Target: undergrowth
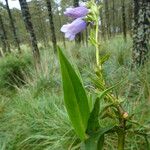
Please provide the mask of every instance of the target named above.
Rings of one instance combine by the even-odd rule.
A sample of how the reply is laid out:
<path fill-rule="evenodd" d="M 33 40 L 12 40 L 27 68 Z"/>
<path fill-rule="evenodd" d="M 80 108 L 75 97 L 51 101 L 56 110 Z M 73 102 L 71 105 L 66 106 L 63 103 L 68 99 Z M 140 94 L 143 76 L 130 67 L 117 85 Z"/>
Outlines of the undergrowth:
<path fill-rule="evenodd" d="M 75 133 L 72 127 L 66 112 L 63 101 L 63 96 L 61 88 L 61 81 L 58 61 L 50 49 L 49 49 L 42 52 L 42 68 L 38 74 L 34 71 L 32 63 L 32 57 L 31 57 L 25 53 L 20 58 L 13 54 L 11 54 L 0 60 L 0 135 L 0 150 L 67 150 L 74 146 L 74 150 L 79 149 L 80 142 Z M 107 80 L 107 83 L 110 87 L 118 81 L 122 81 L 118 88 L 113 90 L 113 94 L 114 94 L 122 99 L 122 103 L 128 112 L 133 115 L 133 118 L 138 121 L 135 125 L 141 124 L 144 126 L 149 126 L 150 114 L 149 105 L 150 107 L 150 78 L 149 74 L 150 72 L 149 63 L 144 67 L 137 69 L 131 69 L 131 53 L 132 43 L 129 37 L 127 43 L 124 43 L 123 39 L 119 36 L 108 41 L 104 41 L 100 47 L 101 49 L 101 54 L 104 54 L 103 50 L 107 51 L 110 55 L 109 60 L 106 64 L 103 71 Z M 69 47 L 66 53 L 72 62 L 80 71 L 86 87 L 88 91 L 93 87 L 90 77 L 94 70 L 94 50 L 92 46 L 87 47 L 83 46 L 77 49 L 73 44 L 66 46 Z M 146 139 L 142 134 L 133 136 L 132 131 L 126 136 L 126 141 L 125 150 L 143 150 L 146 143 Z M 108 150 L 116 150 L 116 142 L 117 135 L 111 136 L 106 136 L 105 149 Z M 109 123 L 105 118 L 101 123 L 102 126 Z M 142 126 L 139 126 L 139 131 L 142 130 Z M 15 89 L 15 93 L 10 89 Z M 101 102 L 101 107 L 103 106 L 103 102 Z M 2 94 L 2 88 L 4 92 Z"/>
<path fill-rule="evenodd" d="M 12 53 L 8 55 L 7 56 L 0 59 L 0 88 L 5 88 L 14 89 L 15 86 L 18 87 L 25 84 L 26 81 L 25 76 L 26 75 L 28 74 L 29 76 L 29 67 L 27 66 L 31 66 L 31 68 L 33 67 L 32 64 L 31 60 L 31 56 L 25 53 L 20 56 L 17 55 L 13 53 Z"/>

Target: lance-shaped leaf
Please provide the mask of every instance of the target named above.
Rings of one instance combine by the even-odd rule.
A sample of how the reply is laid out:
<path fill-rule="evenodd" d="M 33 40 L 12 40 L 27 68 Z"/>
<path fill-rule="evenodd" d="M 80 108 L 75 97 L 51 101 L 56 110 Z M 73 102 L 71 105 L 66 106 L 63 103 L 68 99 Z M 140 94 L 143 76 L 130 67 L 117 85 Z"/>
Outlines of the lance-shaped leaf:
<path fill-rule="evenodd" d="M 102 150 L 103 148 L 104 140 L 104 136 L 107 132 L 111 131 L 114 127 L 114 125 L 110 125 L 110 126 L 103 128 L 102 128 L 87 139 L 81 146 L 81 150 Z"/>
<path fill-rule="evenodd" d="M 80 80 L 80 79 L 75 71 L 72 66 L 64 55 L 61 49 L 59 48 L 58 47 L 59 58 L 61 67 L 62 79 L 63 84 L 64 98 L 65 104 L 69 117 L 76 132 L 82 141 L 83 140 L 84 140 L 86 136 L 85 131 L 86 133 L 88 119 L 89 119 L 90 112 L 88 104 L 88 99 L 85 90 L 81 81 Z"/>
<path fill-rule="evenodd" d="M 95 102 L 94 107 L 91 113 L 90 112 L 90 116 L 88 122 L 87 131 L 86 131 L 89 135 L 95 132 L 99 129 L 100 125 L 99 124 L 99 116 L 100 102 L 99 98 L 97 98 Z"/>

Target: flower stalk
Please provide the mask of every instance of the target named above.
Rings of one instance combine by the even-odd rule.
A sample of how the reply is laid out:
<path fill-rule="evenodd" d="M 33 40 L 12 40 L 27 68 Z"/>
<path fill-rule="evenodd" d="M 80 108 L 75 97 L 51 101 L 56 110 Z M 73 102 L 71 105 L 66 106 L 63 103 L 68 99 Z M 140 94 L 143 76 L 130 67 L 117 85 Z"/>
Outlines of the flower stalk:
<path fill-rule="evenodd" d="M 125 140 L 126 130 L 125 132 L 126 122 L 125 118 L 122 117 L 120 120 L 120 126 L 118 132 L 118 150 L 124 150 Z"/>
<path fill-rule="evenodd" d="M 118 150 L 124 150 L 125 138 L 125 133 L 126 135 L 125 131 L 126 121 L 124 117 L 123 119 L 123 115 L 125 111 L 124 110 L 120 104 L 117 104 L 116 108 L 117 108 L 121 118 L 120 121 L 120 127 L 118 133 Z M 101 77 L 101 79 L 104 85 L 105 85 L 105 81 L 102 73 L 102 65 L 100 61 L 99 45 L 99 17 L 98 17 L 99 15 L 98 10 L 97 15 L 95 21 L 96 26 L 95 29 L 95 39 L 96 45 L 95 43 L 96 55 L 96 64 Z M 106 95 L 108 96 L 110 100 L 114 103 L 118 103 L 118 100 L 110 94 Z"/>
<path fill-rule="evenodd" d="M 99 40 L 98 42 L 99 38 L 98 36 L 99 34 L 98 35 L 99 29 L 99 25 L 97 20 L 96 22 L 96 27 L 95 31 L 96 29 L 95 33 L 96 47 L 96 61 L 97 67 L 100 67 L 100 62 L 99 51 L 99 42 L 98 44 Z M 100 69 L 101 69 L 102 68 L 100 68 Z"/>
<path fill-rule="evenodd" d="M 118 134 L 118 150 L 124 150 L 125 138 L 125 131 L 123 129 L 119 131 Z"/>
<path fill-rule="evenodd" d="M 101 88 L 100 86 L 99 90 L 102 91 L 108 90 L 106 84 L 105 77 L 103 73 L 102 67 L 103 63 L 102 64 L 103 56 L 101 59 L 100 55 L 100 51 L 99 46 L 100 48 L 99 39 L 99 9 L 102 7 L 98 6 L 97 7 L 97 3 L 95 3 L 95 0 L 91 0 L 88 4 L 87 2 L 87 6 L 72 8 L 67 8 L 65 13 L 64 14 L 68 17 L 72 18 L 73 19 L 72 23 L 68 24 L 62 26 L 61 31 L 65 33 L 65 37 L 71 40 L 74 40 L 76 35 L 80 32 L 84 30 L 89 24 L 94 25 L 94 29 L 92 31 L 89 39 L 90 39 L 92 46 L 93 44 L 95 49 L 96 73 L 101 83 Z M 118 150 L 124 150 L 125 139 L 126 131 L 126 122 L 128 115 L 128 113 L 124 110 L 119 101 L 118 98 L 113 95 L 113 94 L 106 91 L 105 98 L 111 102 L 116 109 L 117 113 L 118 116 L 116 116 L 117 120 L 119 117 L 119 124 L 117 127 L 118 131 L 116 131 L 118 135 Z M 94 107 L 96 111 L 99 110 L 99 105 L 94 106 Z M 93 143 L 93 145 L 97 144 L 98 143 Z M 100 118 L 96 118 L 97 120 Z"/>

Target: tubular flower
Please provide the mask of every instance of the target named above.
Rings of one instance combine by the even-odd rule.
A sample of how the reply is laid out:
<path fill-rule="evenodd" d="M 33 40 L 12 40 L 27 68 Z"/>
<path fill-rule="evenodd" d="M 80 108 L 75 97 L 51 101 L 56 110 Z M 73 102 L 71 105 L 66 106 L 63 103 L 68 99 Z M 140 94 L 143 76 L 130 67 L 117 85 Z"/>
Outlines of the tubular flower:
<path fill-rule="evenodd" d="M 71 8 L 67 8 L 65 12 L 64 13 L 65 15 L 74 19 L 82 17 L 84 17 L 88 14 L 89 10 L 84 6 L 78 6 L 80 7 Z"/>
<path fill-rule="evenodd" d="M 84 30 L 86 27 L 87 26 L 85 21 L 83 20 L 81 19 L 83 18 L 78 18 L 74 20 L 71 24 L 67 24 L 62 26 L 61 31 L 65 33 L 65 37 L 71 40 L 74 40 L 75 39 L 75 35 L 80 32 Z"/>

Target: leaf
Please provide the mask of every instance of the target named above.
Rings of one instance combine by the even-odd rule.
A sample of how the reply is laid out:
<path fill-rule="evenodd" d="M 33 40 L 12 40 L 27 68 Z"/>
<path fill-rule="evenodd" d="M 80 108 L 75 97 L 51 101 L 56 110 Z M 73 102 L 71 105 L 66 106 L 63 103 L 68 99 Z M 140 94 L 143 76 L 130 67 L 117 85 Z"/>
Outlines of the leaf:
<path fill-rule="evenodd" d="M 90 117 L 88 121 L 87 133 L 90 135 L 92 133 L 96 132 L 99 128 L 100 127 L 99 122 L 99 117 L 98 119 L 99 115 L 100 103 L 99 98 L 97 98 L 95 103 L 94 106 L 94 107 L 90 115 Z"/>
<path fill-rule="evenodd" d="M 104 133 L 99 139 L 97 147 L 97 150 L 102 150 L 104 145 L 104 137 L 105 139 L 104 135 Z"/>
<path fill-rule="evenodd" d="M 93 102 L 93 95 L 91 93 L 87 93 L 89 94 L 88 97 L 88 103 L 90 111 L 91 112 L 92 112 L 95 102 L 94 100 Z"/>
<path fill-rule="evenodd" d="M 90 37 L 89 39 L 92 45 L 95 45 L 93 46 L 97 45 L 97 43 L 95 39 L 96 38 Z"/>
<path fill-rule="evenodd" d="M 108 132 L 114 128 L 115 126 L 116 125 L 111 125 L 105 128 L 102 128 L 96 133 L 92 136 L 88 138 L 90 139 L 86 140 L 84 144 L 82 144 L 81 149 L 82 150 L 102 150 L 103 149 L 104 139 L 104 134 Z"/>
<path fill-rule="evenodd" d="M 63 86 L 64 98 L 65 104 L 69 117 L 76 132 L 82 141 L 83 140 L 87 137 L 86 136 L 85 132 L 87 128 L 88 119 L 89 119 L 90 112 L 88 104 L 88 99 L 85 90 L 81 81 L 77 74 L 70 63 L 67 59 L 62 52 L 63 51 L 59 48 L 58 47 L 59 61 L 60 61 L 62 78 Z"/>
<path fill-rule="evenodd" d="M 99 94 L 98 95 L 97 97 L 100 99 L 102 99 L 106 94 L 107 96 L 108 91 L 109 92 L 117 86 L 121 84 L 123 81 L 122 81 L 118 83 L 117 83 L 113 86 L 105 90 Z"/>
<path fill-rule="evenodd" d="M 110 55 L 108 54 L 104 55 L 100 60 L 101 64 L 104 64 L 110 57 Z"/>

